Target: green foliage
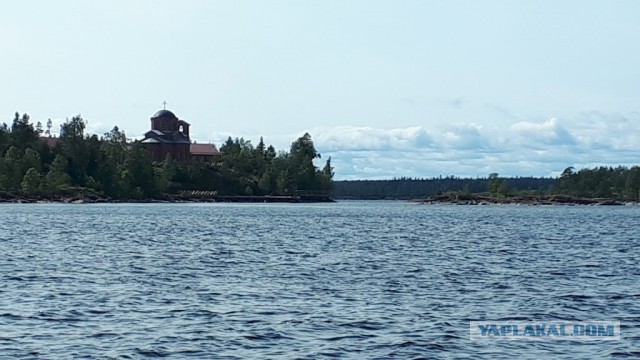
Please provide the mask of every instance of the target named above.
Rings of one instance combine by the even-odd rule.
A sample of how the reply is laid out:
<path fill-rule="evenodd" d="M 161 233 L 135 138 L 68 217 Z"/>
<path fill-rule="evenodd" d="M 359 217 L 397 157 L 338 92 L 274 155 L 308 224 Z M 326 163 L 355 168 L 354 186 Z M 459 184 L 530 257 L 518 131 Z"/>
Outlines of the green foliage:
<path fill-rule="evenodd" d="M 487 191 L 494 196 L 499 197 L 505 197 L 509 195 L 510 189 L 507 183 L 506 179 L 502 178 L 501 179 L 497 173 L 491 173 L 488 177 Z"/>
<path fill-rule="evenodd" d="M 40 187 L 40 174 L 38 170 L 32 167 L 28 170 L 23 179 L 21 183 L 22 191 L 28 194 L 32 194 L 38 192 Z"/>
<path fill-rule="evenodd" d="M 497 173 L 493 173 L 489 174 L 488 179 L 487 190 L 490 194 L 497 195 L 499 187 L 500 187 L 501 183 L 502 182 Z"/>
<path fill-rule="evenodd" d="M 158 195 L 158 190 L 157 185 L 154 177 L 155 173 L 154 167 L 151 160 L 150 155 L 140 144 L 134 144 L 131 150 L 127 153 L 127 157 L 125 161 L 124 170 L 122 174 L 127 185 L 129 197 L 136 199 L 141 199 L 148 198 Z"/>
<path fill-rule="evenodd" d="M 216 183 L 216 189 L 222 194 L 286 195 L 291 194 L 299 190 L 331 190 L 333 181 L 333 169 L 330 164 L 330 159 L 324 169 L 320 170 L 315 165 L 313 161 L 321 157 L 314 147 L 310 134 L 306 133 L 292 144 L 289 152 L 282 151 L 278 154 L 273 146 L 266 146 L 262 137 L 256 147 L 243 138 L 236 139 L 228 138 L 220 148 L 221 156 L 221 165 L 216 169 L 217 174 L 211 176 L 212 181 Z"/>
<path fill-rule="evenodd" d="M 10 144 L 11 134 L 9 129 L 6 123 L 2 123 L 1 125 L 0 123 L 0 155 L 4 154 L 8 148 Z"/>
<path fill-rule="evenodd" d="M 129 143 L 125 133 L 116 126 L 101 137 L 85 134 L 87 122 L 79 115 L 65 121 L 61 126 L 58 146 L 50 147 L 39 138 L 42 133 L 51 138 L 52 121 L 48 118 L 45 132 L 40 121 L 34 128 L 27 114 L 21 115 L 16 113 L 11 128 L 5 124 L 0 124 L 0 191 L 50 195 L 62 194 L 70 188 L 85 188 L 108 197 L 119 199 L 144 199 L 155 198 L 182 190 L 208 190 L 227 195 L 278 195 L 291 194 L 298 190 L 328 190 L 332 188 L 333 169 L 329 159 L 323 169 L 318 169 L 313 162 L 320 156 L 315 149 L 309 134 L 305 134 L 293 143 L 290 152 L 278 152 L 261 138 L 257 146 L 242 138 L 228 139 L 220 148 L 221 157 L 214 162 L 176 162 L 169 155 L 162 163 L 153 163 L 147 150 L 138 142 Z"/>
<path fill-rule="evenodd" d="M 611 167 L 601 167 L 590 169 L 582 169 L 578 171 L 564 171 L 553 191 L 557 193 L 580 197 L 601 198 L 611 198 L 632 200 L 636 200 L 640 199 L 640 167 L 634 166 L 630 168 L 620 166 L 615 168 Z"/>
<path fill-rule="evenodd" d="M 92 153 L 89 148 L 89 143 L 84 135 L 84 131 L 86 123 L 79 114 L 61 125 L 60 139 L 61 153 L 68 159 L 68 165 L 66 171 L 70 177 L 73 186 L 85 186 L 86 177 Z"/>
<path fill-rule="evenodd" d="M 264 172 L 259 181 L 258 185 L 260 190 L 263 194 L 270 195 L 277 193 L 277 181 L 278 177 L 273 168 L 269 168 Z"/>
<path fill-rule="evenodd" d="M 41 184 L 41 188 L 44 192 L 49 193 L 56 193 L 70 186 L 71 180 L 70 176 L 66 173 L 66 169 L 68 164 L 67 158 L 60 154 L 58 154 L 52 164 L 49 171 L 44 178 L 44 180 Z"/>
<path fill-rule="evenodd" d="M 318 173 L 316 177 L 318 180 L 321 190 L 332 190 L 334 185 L 333 183 L 334 169 L 331 164 L 331 160 L 330 156 L 327 160 L 325 165 L 322 170 Z"/>
<path fill-rule="evenodd" d="M 501 179 L 501 180 L 497 189 L 497 195 L 501 197 L 505 197 L 509 195 L 510 193 L 510 189 L 505 179 Z"/>
<path fill-rule="evenodd" d="M 46 125 L 47 129 L 45 132 L 45 135 L 49 137 L 51 136 L 52 120 L 49 118 Z"/>
<path fill-rule="evenodd" d="M 411 178 L 404 177 L 387 180 L 370 180 L 338 181 L 332 182 L 334 188 L 331 194 L 337 198 L 382 199 L 399 199 L 424 198 L 449 192 L 459 192 L 464 194 L 481 193 L 488 191 L 489 178 L 462 178 L 451 176 L 441 176 L 427 179 Z M 509 190 L 508 195 L 524 191 L 533 194 L 545 194 L 556 184 L 557 180 L 553 178 L 515 177 L 503 179 Z"/>
<path fill-rule="evenodd" d="M 27 148 L 24 153 L 22 161 L 22 169 L 28 169 L 33 168 L 39 172 L 41 171 L 42 166 L 40 154 L 31 148 Z"/>
<path fill-rule="evenodd" d="M 316 152 L 313 143 L 309 134 L 305 133 L 302 137 L 298 138 L 291 146 L 289 159 L 290 163 L 290 172 L 293 176 L 292 179 L 296 190 L 308 190 L 316 188 L 316 168 L 313 163 L 313 159 L 320 158 L 320 154 Z"/>
<path fill-rule="evenodd" d="M 39 135 L 34 127 L 30 122 L 30 118 L 28 114 L 23 114 L 21 117 L 20 114 L 16 112 L 11 128 L 11 139 L 10 144 L 16 147 L 21 150 L 31 147 L 39 140 Z"/>
<path fill-rule="evenodd" d="M 177 166 L 171 155 L 172 154 L 167 154 L 163 162 L 158 166 L 154 167 L 154 170 L 156 182 L 156 188 L 159 192 L 164 193 L 169 192 L 171 188 L 173 179 L 177 172 Z"/>
<path fill-rule="evenodd" d="M 23 177 L 24 176 L 23 167 L 24 162 L 22 158 L 24 153 L 13 145 L 6 152 L 2 161 L 3 165 L 2 168 L 3 172 L 0 178 L 0 185 L 5 190 L 12 191 L 16 191 L 20 189 L 20 185 Z"/>
<path fill-rule="evenodd" d="M 419 198 L 442 194 L 449 191 L 458 191 L 465 194 L 489 192 L 496 197 L 553 194 L 560 194 L 585 198 L 609 198 L 636 201 L 640 200 L 640 166 L 626 167 L 601 167 L 576 171 L 573 167 L 566 168 L 558 178 L 544 178 L 524 177 L 502 178 L 496 173 L 492 173 L 486 178 L 466 179 L 449 176 L 429 179 L 422 179 L 400 178 L 389 180 L 373 180 L 339 181 L 334 182 L 333 196 L 337 198 L 365 198 L 370 199 L 393 198 Z"/>

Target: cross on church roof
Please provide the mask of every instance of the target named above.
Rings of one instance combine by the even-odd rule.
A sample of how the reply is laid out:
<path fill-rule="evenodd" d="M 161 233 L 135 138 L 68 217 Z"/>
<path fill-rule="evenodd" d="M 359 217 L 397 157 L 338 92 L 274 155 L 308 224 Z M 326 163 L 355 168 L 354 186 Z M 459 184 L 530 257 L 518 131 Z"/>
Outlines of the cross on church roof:
<path fill-rule="evenodd" d="M 163 109 L 166 110 L 166 108 L 167 102 L 165 101 L 163 101 Z"/>

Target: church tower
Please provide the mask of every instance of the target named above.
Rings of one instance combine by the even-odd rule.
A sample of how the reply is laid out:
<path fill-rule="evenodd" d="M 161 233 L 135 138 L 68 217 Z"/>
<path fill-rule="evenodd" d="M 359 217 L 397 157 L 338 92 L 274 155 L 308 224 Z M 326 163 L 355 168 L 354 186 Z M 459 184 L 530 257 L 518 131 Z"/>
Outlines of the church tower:
<path fill-rule="evenodd" d="M 178 119 L 176 115 L 168 110 L 164 109 L 155 113 L 151 118 L 151 130 L 146 133 L 142 143 L 150 152 L 153 161 L 163 161 L 169 152 L 175 160 L 182 161 L 190 159 L 190 143 L 189 130 L 190 124 L 183 120 Z"/>

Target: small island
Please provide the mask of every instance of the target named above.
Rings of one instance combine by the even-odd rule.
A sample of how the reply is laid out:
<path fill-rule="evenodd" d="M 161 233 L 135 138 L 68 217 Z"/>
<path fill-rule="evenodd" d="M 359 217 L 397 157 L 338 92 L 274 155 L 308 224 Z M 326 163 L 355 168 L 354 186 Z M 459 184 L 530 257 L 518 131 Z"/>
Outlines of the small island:
<path fill-rule="evenodd" d="M 486 205 L 493 204 L 550 205 L 628 205 L 637 204 L 640 200 L 640 167 L 603 167 L 587 168 L 576 171 L 573 167 L 566 168 L 559 177 L 502 177 L 493 172 L 488 177 L 462 178 L 451 176 L 419 179 L 415 178 L 399 178 L 387 180 L 367 180 L 335 181 L 335 187 L 332 195 L 337 199 L 400 200 L 407 200 L 413 203 L 424 204 Z"/>
<path fill-rule="evenodd" d="M 413 203 L 430 205 L 437 204 L 474 205 L 556 205 L 616 205 L 637 204 L 637 202 L 626 201 L 606 198 L 582 198 L 563 195 L 523 195 L 504 197 L 498 197 L 485 194 L 471 194 L 449 193 L 421 199 L 408 200 Z"/>
<path fill-rule="evenodd" d="M 45 131 L 41 122 L 33 124 L 28 115 L 16 113 L 11 126 L 4 123 L 0 125 L 0 202 L 167 202 L 192 201 L 296 202 L 331 201 L 330 192 L 333 187 L 333 169 L 330 158 L 326 160 L 324 167 L 320 168 L 313 163 L 320 158 L 308 133 L 295 140 L 288 151 L 278 151 L 271 145 L 267 146 L 261 138 L 255 147 L 249 140 L 229 137 L 219 150 L 214 144 L 197 144 L 189 138 L 189 123 L 180 119 L 164 108 L 151 117 L 152 126 L 141 141 L 131 141 L 118 126 L 101 136 L 85 133 L 86 122 L 79 114 L 61 124 L 59 137 L 51 134 L 52 121 L 47 121 Z"/>

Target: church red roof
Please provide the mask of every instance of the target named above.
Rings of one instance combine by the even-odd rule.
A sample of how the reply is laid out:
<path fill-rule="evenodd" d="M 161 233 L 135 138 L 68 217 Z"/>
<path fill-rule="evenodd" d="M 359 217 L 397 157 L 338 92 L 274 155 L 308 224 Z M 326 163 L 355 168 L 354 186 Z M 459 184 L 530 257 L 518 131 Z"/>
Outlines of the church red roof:
<path fill-rule="evenodd" d="M 190 153 L 193 155 L 197 155 L 212 156 L 219 155 L 219 152 L 215 145 L 211 144 L 191 144 L 190 147 Z"/>

